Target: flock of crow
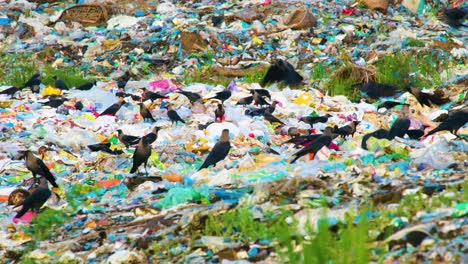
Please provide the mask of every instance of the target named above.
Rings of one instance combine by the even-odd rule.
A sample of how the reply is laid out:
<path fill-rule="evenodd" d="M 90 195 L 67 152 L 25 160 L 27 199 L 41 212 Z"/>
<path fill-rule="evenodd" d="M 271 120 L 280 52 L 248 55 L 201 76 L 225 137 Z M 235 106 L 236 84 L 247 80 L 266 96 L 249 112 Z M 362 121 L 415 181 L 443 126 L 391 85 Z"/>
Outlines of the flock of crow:
<path fill-rule="evenodd" d="M 418 139 L 442 131 L 449 131 L 455 134 L 468 122 L 468 110 L 463 108 L 453 111 L 443 118 L 438 126 L 428 132 L 424 131 L 429 127 L 425 125 L 418 129 L 409 129 L 411 114 L 409 110 L 409 105 L 398 101 L 386 100 L 376 108 L 385 108 L 389 110 L 399 105 L 402 109 L 399 117 L 388 130 L 382 128 L 363 136 L 361 145 L 363 149 L 367 149 L 367 140 L 371 137 L 390 140 L 407 135 L 410 139 Z M 308 154 L 315 155 L 321 148 L 330 146 L 335 138 L 353 136 L 360 122 L 355 120 L 344 126 L 325 127 L 323 133 L 317 134 L 307 133 L 301 134 L 299 129 L 290 126 L 287 133 L 290 138 L 284 144 L 292 144 L 301 149 L 292 155 L 291 163 Z M 21 217 L 29 210 L 38 211 L 49 198 L 52 192 L 48 189 L 48 182 L 54 187 L 58 187 L 55 178 L 42 160 L 34 155 L 31 151 L 21 151 L 17 159 L 21 158 L 25 159 L 27 169 L 31 172 L 38 186 L 24 201 L 21 208 L 16 217 Z M 125 87 L 130 78 L 130 74 L 126 73 L 116 82 L 119 90 L 116 94 L 118 101 L 99 113 L 94 113 L 97 117 L 105 115 L 116 116 L 122 105 L 126 103 L 126 97 L 138 102 L 140 114 L 144 122 L 155 122 L 156 120 L 151 111 L 144 102 L 148 100 L 169 100 L 168 94 L 161 94 L 144 89 L 141 94 L 127 93 Z M 279 101 L 272 100 L 269 89 L 250 89 L 250 96 L 240 99 L 236 104 L 241 106 L 256 105 L 245 109 L 245 115 L 261 117 L 278 128 L 285 127 L 285 123 L 273 114 Z M 141 137 L 124 134 L 122 130 L 117 130 L 118 139 L 126 148 L 136 146 L 133 156 L 133 163 L 129 173 L 135 173 L 143 163 L 147 175 L 147 165 L 152 149 L 151 144 L 156 141 L 160 127 L 154 126 L 151 132 Z M 217 102 L 214 121 L 205 124 L 200 124 L 198 129 L 204 129 L 211 123 L 224 121 L 225 117 L 224 103 L 231 97 L 232 93 L 228 85 L 224 90 L 209 98 L 202 98 L 201 94 L 182 90 L 175 91 L 189 99 L 191 105 Z M 293 69 L 292 65 L 285 61 L 280 60 L 272 64 L 264 78 L 262 85 L 281 81 L 288 85 L 294 86 L 302 82 L 302 77 Z M 199 170 L 212 166 L 225 159 L 231 148 L 229 130 L 224 128 L 217 142 L 206 157 Z M 402 92 L 393 86 L 377 83 L 366 83 L 360 89 L 363 95 L 372 100 L 398 96 Z M 432 93 L 410 87 L 406 90 L 413 95 L 421 105 L 431 106 L 444 104 L 450 101 L 439 91 Z M 28 86 L 32 92 L 39 92 L 39 86 L 41 82 L 41 74 L 35 74 L 22 88 L 11 87 L 4 90 L 0 93 L 12 96 Z M 326 123 L 332 115 L 327 114 L 322 116 L 302 116 L 298 120 L 312 126 L 317 123 Z M 167 115 L 172 123 L 186 123 L 168 101 L 160 106 L 167 107 Z M 111 150 L 111 143 L 100 143 L 87 146 L 92 151 L 102 151 L 112 154 L 123 154 L 122 150 Z M 48 102 L 42 104 L 57 108 L 69 99 L 62 96 L 56 97 L 50 97 Z M 65 82 L 54 76 L 55 82 L 55 87 L 61 90 L 69 90 Z M 75 88 L 81 90 L 89 90 L 95 86 L 97 82 L 93 81 Z M 75 102 L 74 106 L 78 111 L 83 109 L 82 102 Z M 280 154 L 270 148 L 269 153 Z"/>
<path fill-rule="evenodd" d="M 468 122 L 468 109 L 464 107 L 449 111 L 449 114 L 438 118 L 439 125 L 426 133 L 428 126 L 424 125 L 417 129 L 410 129 L 411 117 L 409 105 L 401 102 L 389 100 L 379 105 L 377 109 L 384 108 L 389 110 L 397 106 L 402 105 L 401 114 L 388 131 L 382 128 L 363 136 L 361 145 L 362 149 L 367 149 L 367 142 L 370 137 L 392 140 L 396 137 L 408 137 L 416 140 L 441 131 L 448 131 L 456 135 L 459 129 Z M 321 148 L 331 146 L 333 140 L 338 137 L 354 136 L 360 121 L 354 120 L 342 127 L 334 126 L 325 128 L 322 134 L 300 134 L 299 129 L 291 126 L 288 130 L 289 139 L 284 144 L 292 144 L 302 148 L 292 155 L 291 163 L 308 154 L 315 155 Z M 22 203 L 16 218 L 20 218 L 29 210 L 38 211 L 50 197 L 52 193 L 48 186 L 48 182 L 55 188 L 59 187 L 53 175 L 43 161 L 30 151 L 20 151 L 18 158 L 25 158 L 27 169 L 31 172 L 37 184 L 31 193 Z M 97 117 L 107 115 L 115 116 L 123 105 L 127 103 L 125 99 L 129 97 L 139 105 L 139 113 L 144 121 L 153 122 L 157 121 L 144 101 L 169 100 L 167 94 L 161 94 L 142 88 L 143 94 L 126 93 L 125 87 L 131 76 L 128 71 L 116 81 L 119 90 L 116 94 L 118 101 L 100 113 L 96 113 Z M 268 89 L 252 89 L 249 96 L 239 100 L 236 105 L 247 106 L 253 103 L 258 107 L 251 107 L 246 109 L 245 114 L 251 116 L 262 116 L 264 120 L 280 127 L 286 126 L 284 122 L 273 114 L 279 102 L 272 100 Z M 152 150 L 151 144 L 156 141 L 160 128 L 155 126 L 149 134 L 139 137 L 124 134 L 121 130 L 117 130 L 119 140 L 126 148 L 136 145 L 133 157 L 133 163 L 129 173 L 136 173 L 143 163 L 147 175 L 146 167 Z M 283 82 L 291 87 L 300 84 L 303 79 L 287 61 L 279 60 L 271 66 L 260 85 L 264 86 L 272 82 Z M 182 90 L 176 92 L 187 97 L 192 105 L 214 100 L 218 102 L 213 122 L 223 122 L 225 118 L 224 102 L 231 97 L 232 92 L 229 86 L 211 98 L 203 98 L 200 94 Z M 229 130 L 224 128 L 219 139 L 205 159 L 199 170 L 212 166 L 225 159 L 231 148 Z M 371 99 L 379 99 L 398 96 L 401 92 L 393 86 L 377 83 L 367 83 L 360 88 L 361 92 Z M 440 105 L 450 102 L 441 91 L 425 92 L 409 86 L 406 91 L 412 94 L 420 104 L 426 106 Z M 36 73 L 21 87 L 10 87 L 0 92 L 0 94 L 13 96 L 28 87 L 34 93 L 39 93 L 42 80 L 40 73 Z M 466 26 L 461 22 L 467 17 L 466 9 L 443 9 L 441 16 L 444 21 L 454 27 Z M 101 143 L 87 146 L 92 151 L 102 151 L 112 154 L 121 155 L 124 151 L 111 149 L 111 143 Z M 332 115 L 328 114 L 319 117 L 306 116 L 300 117 L 299 120 L 312 126 L 317 123 L 326 123 Z M 170 103 L 164 105 L 167 109 L 167 115 L 172 123 L 186 123 Z M 70 99 L 63 96 L 49 97 L 49 101 L 41 103 L 46 106 L 57 108 Z M 54 75 L 55 87 L 63 91 L 70 89 L 64 81 Z M 75 88 L 79 90 L 90 90 L 96 85 L 96 81 L 92 81 Z M 81 101 L 77 101 L 73 104 L 75 109 L 81 111 L 84 107 Z M 199 125 L 199 129 L 205 129 L 210 123 Z M 279 154 L 270 148 L 269 152 Z"/>

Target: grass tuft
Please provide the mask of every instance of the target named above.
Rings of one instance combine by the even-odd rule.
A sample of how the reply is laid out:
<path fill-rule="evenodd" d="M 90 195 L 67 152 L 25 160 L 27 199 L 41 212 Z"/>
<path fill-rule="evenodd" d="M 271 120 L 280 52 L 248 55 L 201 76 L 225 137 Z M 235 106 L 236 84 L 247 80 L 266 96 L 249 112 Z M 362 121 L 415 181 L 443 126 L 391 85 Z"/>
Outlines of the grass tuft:
<path fill-rule="evenodd" d="M 2 52 L 0 50 L 0 67 L 3 71 L 0 77 L 0 85 L 13 85 L 18 87 L 22 87 L 27 80 L 37 71 L 38 67 L 34 60 L 30 58 L 31 54 L 26 53 L 18 54 L 16 53 L 14 54 Z"/>
<path fill-rule="evenodd" d="M 43 74 L 45 77 L 42 82 L 45 85 L 54 85 L 54 81 L 53 77 L 56 76 L 60 79 L 64 81 L 66 85 L 70 88 L 79 86 L 89 81 L 90 80 L 86 79 L 84 73 L 78 69 L 74 67 L 68 66 L 67 67 L 55 68 L 49 65 L 43 69 Z"/>
<path fill-rule="evenodd" d="M 375 65 L 377 69 L 377 81 L 383 83 L 393 85 L 401 89 L 406 87 L 411 84 L 419 88 L 428 88 L 442 84 L 441 72 L 449 70 L 453 60 L 445 56 L 441 56 L 438 52 L 432 53 L 427 52 L 418 54 L 400 53 L 392 55 L 388 55 L 381 58 L 377 61 Z"/>
<path fill-rule="evenodd" d="M 412 47 L 425 47 L 425 43 L 422 41 L 412 38 L 407 38 L 405 41 L 407 46 Z"/>
<path fill-rule="evenodd" d="M 358 94 L 358 90 L 357 88 L 360 84 L 369 82 L 370 81 L 375 81 L 375 71 L 372 67 L 367 68 L 361 67 L 351 63 L 348 63 L 343 66 L 335 71 L 331 78 L 325 85 L 326 88 L 332 96 L 339 94 L 343 94 L 346 95 L 352 99 L 356 98 Z"/>
<path fill-rule="evenodd" d="M 443 84 L 442 73 L 449 71 L 452 65 L 454 64 L 453 59 L 445 55 L 441 52 L 433 51 L 414 54 L 410 52 L 402 52 L 381 57 L 371 66 L 364 68 L 351 63 L 349 57 L 343 56 L 344 65 L 334 71 L 330 78 L 324 85 L 325 89 L 329 91 L 331 95 L 344 94 L 352 99 L 356 99 L 358 94 L 357 87 L 366 82 L 371 81 L 392 85 L 402 90 L 410 85 L 419 88 L 429 88 Z M 418 47 L 425 44 L 423 42 L 413 39 L 407 39 L 408 45 Z M 313 69 L 311 78 L 315 79 L 324 77 L 320 70 Z"/>
<path fill-rule="evenodd" d="M 26 229 L 25 233 L 29 235 L 36 240 L 43 240 L 48 238 L 52 233 L 56 227 L 64 224 L 69 220 L 69 216 L 64 212 L 60 210 L 56 210 L 49 208 L 47 208 L 39 214 L 32 219 L 31 226 Z"/>
<path fill-rule="evenodd" d="M 327 77 L 327 67 L 322 63 L 316 63 L 312 68 L 310 74 L 311 79 L 314 80 L 319 80 Z"/>
<path fill-rule="evenodd" d="M 255 219 L 253 215 L 247 207 L 240 207 L 242 208 L 227 212 L 219 216 L 209 215 L 206 221 L 204 232 L 205 235 L 235 237 L 241 240 L 250 241 L 248 240 L 267 239 L 268 236 L 267 226 Z"/>
<path fill-rule="evenodd" d="M 46 65 L 42 68 L 37 64 L 35 60 L 31 59 L 32 54 L 26 53 L 19 54 L 13 53 L 8 53 L 0 51 L 0 66 L 3 70 L 3 74 L 0 77 L 0 85 L 13 85 L 21 88 L 28 79 L 39 70 L 44 78 L 42 83 L 46 85 L 54 85 L 53 76 L 57 76 L 65 82 L 69 88 L 76 87 L 89 81 L 89 79 L 85 78 L 85 73 L 76 67 L 68 66 L 59 68 L 55 68 L 50 65 Z"/>

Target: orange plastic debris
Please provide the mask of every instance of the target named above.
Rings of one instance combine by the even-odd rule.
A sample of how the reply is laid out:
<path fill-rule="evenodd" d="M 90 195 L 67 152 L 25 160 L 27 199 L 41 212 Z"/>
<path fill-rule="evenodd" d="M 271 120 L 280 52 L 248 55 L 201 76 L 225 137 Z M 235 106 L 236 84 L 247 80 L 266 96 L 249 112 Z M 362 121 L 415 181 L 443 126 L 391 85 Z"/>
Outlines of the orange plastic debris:
<path fill-rule="evenodd" d="M 120 180 L 116 179 L 112 179 L 110 180 L 103 180 L 98 182 L 99 185 L 105 188 L 109 188 L 120 184 Z"/>
<path fill-rule="evenodd" d="M 94 220 L 86 224 L 87 229 L 88 228 L 92 228 L 93 229 L 97 227 L 97 225 L 96 220 L 95 222 Z"/>
<path fill-rule="evenodd" d="M 169 173 L 167 174 L 163 174 L 162 178 L 170 182 L 183 182 L 183 176 L 175 173 Z"/>

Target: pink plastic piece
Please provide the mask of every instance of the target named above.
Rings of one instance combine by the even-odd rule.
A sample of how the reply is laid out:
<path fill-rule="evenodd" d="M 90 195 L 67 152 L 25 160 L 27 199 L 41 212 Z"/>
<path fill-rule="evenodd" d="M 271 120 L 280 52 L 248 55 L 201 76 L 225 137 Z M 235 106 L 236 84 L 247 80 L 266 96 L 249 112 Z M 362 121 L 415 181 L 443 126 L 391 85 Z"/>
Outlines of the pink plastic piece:
<path fill-rule="evenodd" d="M 342 11 L 344 15 L 348 15 L 348 16 L 353 14 L 355 11 L 355 9 L 353 8 L 349 8 L 351 9 L 343 9 Z"/>
<path fill-rule="evenodd" d="M 170 80 L 166 79 L 161 79 L 163 80 L 158 80 L 150 82 L 151 89 L 154 91 L 159 91 L 176 90 L 177 88 Z"/>
<path fill-rule="evenodd" d="M 339 149 L 338 145 L 332 142 L 331 142 L 328 147 L 330 149 L 332 149 L 336 151 L 339 151 Z"/>
<path fill-rule="evenodd" d="M 29 212 L 29 211 L 24 214 L 24 215 L 19 218 L 14 217 L 13 219 L 13 223 L 17 224 L 21 222 L 23 222 L 30 223 L 34 217 L 39 213 L 35 212 Z"/>

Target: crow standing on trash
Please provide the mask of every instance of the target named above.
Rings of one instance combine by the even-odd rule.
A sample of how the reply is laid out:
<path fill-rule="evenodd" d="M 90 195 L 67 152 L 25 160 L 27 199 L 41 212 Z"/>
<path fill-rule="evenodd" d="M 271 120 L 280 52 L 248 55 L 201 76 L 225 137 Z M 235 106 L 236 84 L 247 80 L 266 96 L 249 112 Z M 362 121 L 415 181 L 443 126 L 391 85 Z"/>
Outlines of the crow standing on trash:
<path fill-rule="evenodd" d="M 153 142 L 157 140 L 158 132 L 159 134 L 160 127 L 156 126 L 152 129 L 152 131 L 151 132 L 144 136 L 147 140 L 148 144 L 152 144 Z"/>
<path fill-rule="evenodd" d="M 33 155 L 32 151 L 27 150 L 22 152 L 22 157 L 24 157 L 26 162 L 26 166 L 29 171 L 33 174 L 33 178 L 37 181 L 37 175 L 43 176 L 46 179 L 52 184 L 52 186 L 57 188 L 58 186 L 56 182 L 55 178 L 52 174 L 49 169 L 42 160 Z"/>
<path fill-rule="evenodd" d="M 217 162 L 224 160 L 228 154 L 230 150 L 231 146 L 230 143 L 229 130 L 225 128 L 222 132 L 220 137 L 218 141 L 214 146 L 210 153 L 208 155 L 204 162 L 199 169 L 200 170 L 204 168 L 208 168 L 211 165 L 215 166 Z"/>
<path fill-rule="evenodd" d="M 110 154 L 117 155 L 123 154 L 123 151 L 118 149 L 112 150 L 111 147 L 111 143 L 110 142 L 106 143 L 101 143 L 89 145 L 86 146 L 93 152 L 102 151 Z"/>
<path fill-rule="evenodd" d="M 83 84 L 77 87 L 76 88 L 76 89 L 84 91 L 89 90 L 96 85 L 97 81 L 95 80 L 93 81 L 91 81 Z"/>
<path fill-rule="evenodd" d="M 354 136 L 354 134 L 356 131 L 357 125 L 361 122 L 359 121 L 352 121 L 351 123 L 345 126 L 337 128 L 339 127 L 335 125 L 332 131 L 332 133 L 338 134 L 339 135 L 343 137 L 345 137 L 349 135 Z"/>
<path fill-rule="evenodd" d="M 127 148 L 131 145 L 138 144 L 140 138 L 135 136 L 129 135 L 124 134 L 122 130 L 120 129 L 117 130 L 118 134 L 118 138 L 120 142 L 124 144 Z"/>
<path fill-rule="evenodd" d="M 319 123 L 325 123 L 327 122 L 329 117 L 331 117 L 331 115 L 329 114 L 327 114 L 323 116 L 315 116 L 317 117 L 309 116 L 302 117 L 298 120 L 308 124 L 312 127 L 314 124 Z"/>
<path fill-rule="evenodd" d="M 168 105 L 167 108 L 168 109 L 167 114 L 173 125 L 175 122 L 176 126 L 178 121 L 179 122 L 186 123 L 172 107 L 171 105 Z"/>
<path fill-rule="evenodd" d="M 117 84 L 118 88 L 123 89 L 124 89 L 128 81 L 130 80 L 131 76 L 130 72 L 128 71 L 127 71 L 117 80 Z"/>
<path fill-rule="evenodd" d="M 215 111 L 215 121 L 217 121 L 222 122 L 224 119 L 225 111 L 223 105 L 224 104 L 219 104 L 218 103 L 217 108 Z"/>
<path fill-rule="evenodd" d="M 270 66 L 261 83 L 262 86 L 272 83 L 277 82 L 284 82 L 286 85 L 293 86 L 300 84 L 303 80 L 303 77 L 298 74 L 290 63 L 286 61 L 280 59 Z"/>
<path fill-rule="evenodd" d="M 251 92 L 252 94 L 252 91 L 259 94 L 260 95 L 264 97 L 266 97 L 270 99 L 271 101 L 271 95 L 268 89 L 252 89 Z"/>
<path fill-rule="evenodd" d="M 19 218 L 22 217 L 25 213 L 31 209 L 33 211 L 38 212 L 39 210 L 46 202 L 50 197 L 52 193 L 48 186 L 47 180 L 45 178 L 41 177 L 39 180 L 39 187 L 29 196 L 25 199 L 21 205 L 22 207 L 20 211 L 16 214 L 15 218 Z"/>
<path fill-rule="evenodd" d="M 201 100 L 202 97 L 199 94 L 187 91 L 180 90 L 176 91 L 176 92 L 181 94 L 187 97 L 188 99 L 192 104 L 200 100 Z"/>
<path fill-rule="evenodd" d="M 251 116 L 259 116 L 264 115 L 267 109 L 270 114 L 273 114 L 276 109 L 276 107 L 278 103 L 278 101 L 273 101 L 271 105 L 267 107 L 261 108 L 246 109 L 245 114 Z"/>
<path fill-rule="evenodd" d="M 315 155 L 322 147 L 330 145 L 332 141 L 332 137 L 328 135 L 321 135 L 308 145 L 294 154 L 293 153 L 294 158 L 290 161 L 291 165 L 293 163 L 298 159 L 303 156 L 310 153 L 311 154 Z"/>
<path fill-rule="evenodd" d="M 61 90 L 66 90 L 70 89 L 68 87 L 63 80 L 59 79 L 58 76 L 54 76 L 53 78 L 55 81 L 55 87 Z"/>
<path fill-rule="evenodd" d="M 47 106 L 54 107 L 52 108 L 57 108 L 62 105 L 65 101 L 68 101 L 68 99 L 64 97 L 49 97 L 49 100 L 45 102 L 43 102 L 40 104 Z"/>
<path fill-rule="evenodd" d="M 396 137 L 398 137 L 403 138 L 409 129 L 411 123 L 408 117 L 409 113 L 409 105 L 404 105 L 402 109 L 400 117 L 397 118 L 391 127 L 389 131 L 387 139 L 392 140 Z"/>
<path fill-rule="evenodd" d="M 150 144 L 155 141 L 156 137 L 157 136 L 153 134 L 149 134 L 147 135 L 142 137 L 139 142 L 137 147 L 135 150 L 133 157 L 133 164 L 130 173 L 135 173 L 140 165 L 143 164 L 145 169 L 146 174 L 148 174 L 147 171 L 147 164 L 148 160 L 151 155 L 151 151 L 152 149 Z"/>
<path fill-rule="evenodd" d="M 32 92 L 37 93 L 38 93 L 40 88 L 39 87 L 41 83 L 41 77 L 40 73 L 35 73 L 23 86 L 23 88 L 30 87 Z"/>
<path fill-rule="evenodd" d="M 414 140 L 417 140 L 424 136 L 425 132 L 425 129 L 429 126 L 425 125 L 422 125 L 420 129 L 414 129 L 408 130 L 406 134 L 408 135 L 408 137 Z"/>
<path fill-rule="evenodd" d="M 117 97 L 121 97 L 125 98 L 130 97 L 132 98 L 132 100 L 140 102 L 142 101 L 142 97 L 139 96 L 134 94 L 122 92 L 117 92 L 116 95 Z"/>
<path fill-rule="evenodd" d="M 144 99 L 148 99 L 152 101 L 153 103 L 155 100 L 162 99 L 168 99 L 169 97 L 161 95 L 161 94 L 147 90 L 146 88 L 142 89 L 144 90 L 143 97 Z"/>
<path fill-rule="evenodd" d="M 215 96 L 207 99 L 216 99 L 221 101 L 222 103 L 231 97 L 231 91 L 229 90 L 229 86 L 227 86 L 223 91 L 219 92 L 217 92 Z"/>
<path fill-rule="evenodd" d="M 379 139 L 383 139 L 388 137 L 388 131 L 384 129 L 379 129 L 375 131 L 364 135 L 361 144 L 361 148 L 368 150 L 367 145 L 367 140 L 372 137 Z"/>
<path fill-rule="evenodd" d="M 20 90 L 21 92 L 21 89 L 16 87 L 17 86 L 12 86 L 0 92 L 0 94 L 9 95 L 11 97 L 13 97 L 15 93 L 19 92 Z"/>
<path fill-rule="evenodd" d="M 270 113 L 270 109 L 268 108 L 266 108 L 264 113 L 263 116 L 265 119 L 266 120 L 270 122 L 271 123 L 278 123 L 282 125 L 285 125 L 285 123 L 284 123 L 276 117 Z"/>
<path fill-rule="evenodd" d="M 119 97 L 118 102 L 113 104 L 106 109 L 101 113 L 100 112 L 99 116 L 108 115 L 116 115 L 116 114 L 120 109 L 123 104 L 126 103 L 126 102 L 123 97 Z"/>
<path fill-rule="evenodd" d="M 238 105 L 250 105 L 253 101 L 254 97 L 253 99 L 253 96 L 249 96 L 247 97 L 242 98 L 235 104 Z"/>
<path fill-rule="evenodd" d="M 251 93 L 253 97 L 253 99 L 256 105 L 262 106 L 267 105 L 268 105 L 269 107 L 270 103 L 268 103 L 260 93 L 255 90 L 251 90 Z"/>
<path fill-rule="evenodd" d="M 150 111 L 146 106 L 144 103 L 139 103 L 140 108 L 139 112 L 144 121 L 148 120 L 148 119 L 154 122 L 156 121 L 153 117 Z"/>
<path fill-rule="evenodd" d="M 321 136 L 325 135 L 329 136 L 333 139 L 339 136 L 340 135 L 332 133 L 333 128 L 328 126 L 324 130 L 322 134 L 321 134 L 299 135 L 283 143 L 292 143 L 296 146 L 294 147 L 302 146 L 306 146 L 310 144 L 315 141 L 315 140 Z"/>
<path fill-rule="evenodd" d="M 428 136 L 441 131 L 450 131 L 452 134 L 457 135 L 459 129 L 465 125 L 468 121 L 468 109 L 463 109 L 465 110 L 460 110 L 456 112 L 450 113 L 448 117 L 444 120 L 434 129 L 429 132 L 428 132 L 426 136 Z"/>
<path fill-rule="evenodd" d="M 374 99 L 378 99 L 382 97 L 391 97 L 395 96 L 398 92 L 398 89 L 395 87 L 390 85 L 372 82 L 367 83 L 361 86 L 360 90 L 364 93 L 370 98 Z"/>
<path fill-rule="evenodd" d="M 296 145 L 296 146 L 300 145 L 304 145 L 313 141 L 322 135 L 323 134 L 312 134 L 310 135 L 299 135 L 288 140 L 283 143 L 287 143 L 285 144 L 292 143 Z"/>
<path fill-rule="evenodd" d="M 450 102 L 449 98 L 444 97 L 444 93 L 440 90 L 437 90 L 432 93 L 428 92 L 424 92 L 414 87 L 410 87 L 406 89 L 409 92 L 414 96 L 420 104 L 422 106 L 427 105 L 425 106 L 431 107 L 433 103 L 434 104 L 439 106 L 444 104 Z"/>
<path fill-rule="evenodd" d="M 404 105 L 406 103 L 403 103 L 395 101 L 386 101 L 378 105 L 377 110 L 381 109 L 382 108 L 387 108 L 385 109 L 389 110 L 395 107 L 396 106 L 400 105 Z"/>

